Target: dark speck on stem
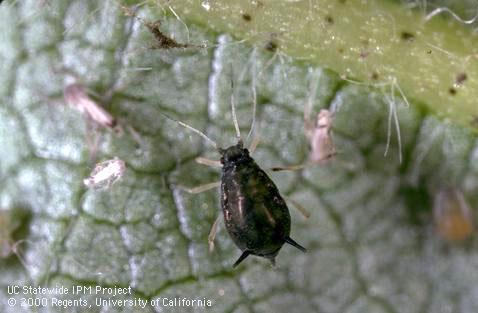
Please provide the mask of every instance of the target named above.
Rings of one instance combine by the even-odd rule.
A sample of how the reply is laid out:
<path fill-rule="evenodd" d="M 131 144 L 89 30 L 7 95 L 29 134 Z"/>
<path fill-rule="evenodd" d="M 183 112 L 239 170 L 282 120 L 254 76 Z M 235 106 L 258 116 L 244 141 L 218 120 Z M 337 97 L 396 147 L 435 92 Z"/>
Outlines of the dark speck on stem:
<path fill-rule="evenodd" d="M 252 20 L 252 19 L 251 15 L 250 15 L 246 13 L 242 14 L 242 16 L 243 20 L 248 21 L 248 22 Z"/>
<path fill-rule="evenodd" d="M 405 41 L 412 42 L 415 40 L 415 35 L 412 33 L 406 31 L 402 31 L 401 34 L 401 39 Z"/>

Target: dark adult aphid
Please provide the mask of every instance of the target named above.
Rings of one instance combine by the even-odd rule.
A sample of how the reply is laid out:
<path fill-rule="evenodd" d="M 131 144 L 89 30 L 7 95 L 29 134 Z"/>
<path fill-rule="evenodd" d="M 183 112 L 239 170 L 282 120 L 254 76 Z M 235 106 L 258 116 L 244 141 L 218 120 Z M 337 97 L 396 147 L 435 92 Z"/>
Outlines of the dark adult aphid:
<path fill-rule="evenodd" d="M 200 135 L 214 146 L 221 156 L 222 175 L 220 184 L 221 188 L 221 205 L 226 228 L 231 238 L 242 253 L 233 266 L 234 268 L 250 255 L 254 255 L 267 258 L 275 265 L 275 258 L 285 242 L 305 252 L 305 248 L 290 238 L 291 219 L 288 207 L 274 183 L 263 170 L 259 167 L 251 156 L 248 149 L 244 147 L 236 117 L 233 101 L 231 101 L 233 120 L 238 140 L 237 144 L 224 149 L 218 147 L 216 143 L 200 131 L 182 122 L 169 118 Z M 189 191 L 198 192 L 217 187 L 218 184 L 213 183 Z M 216 220 L 211 231 L 210 238 L 215 235 Z"/>

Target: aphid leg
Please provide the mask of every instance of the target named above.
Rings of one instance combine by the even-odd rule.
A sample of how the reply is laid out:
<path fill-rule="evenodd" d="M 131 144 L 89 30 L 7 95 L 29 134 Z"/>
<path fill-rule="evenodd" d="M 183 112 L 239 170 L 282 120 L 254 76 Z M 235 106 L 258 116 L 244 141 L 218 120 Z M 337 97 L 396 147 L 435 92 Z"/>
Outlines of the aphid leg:
<path fill-rule="evenodd" d="M 276 264 L 275 257 L 270 257 L 269 259 L 271 263 L 271 264 L 273 268 Z"/>
<path fill-rule="evenodd" d="M 298 165 L 293 165 L 281 167 L 275 167 L 271 168 L 271 170 L 276 172 L 279 171 L 295 171 L 300 170 L 306 167 L 308 165 L 306 164 L 300 164 Z"/>
<path fill-rule="evenodd" d="M 217 232 L 218 223 L 219 223 L 221 219 L 221 215 L 219 214 L 213 224 L 211 228 L 210 232 L 208 236 L 208 242 L 209 252 L 213 252 L 214 250 L 215 245 L 214 242 Z"/>
<path fill-rule="evenodd" d="M 194 194 L 200 193 L 205 191 L 213 189 L 219 187 L 221 183 L 220 181 L 216 181 L 218 182 L 214 182 L 201 185 L 196 187 L 191 188 L 183 187 L 185 186 L 180 186 L 181 189 L 189 193 Z"/>
<path fill-rule="evenodd" d="M 126 128 L 131 137 L 137 144 L 140 151 L 145 151 L 146 149 L 146 145 L 144 141 L 138 131 L 131 126 L 127 124 Z"/>
<path fill-rule="evenodd" d="M 288 202 L 289 202 L 300 212 L 303 217 L 307 219 L 310 217 L 310 213 L 299 203 L 296 201 L 290 198 L 289 198 L 284 199 Z"/>
<path fill-rule="evenodd" d="M 21 255 L 19 246 L 20 244 L 29 242 L 28 240 L 24 239 L 22 239 L 12 244 L 11 250 L 17 257 L 20 262 L 24 268 L 28 271 L 28 267 L 26 262 L 22 255 Z"/>
<path fill-rule="evenodd" d="M 195 160 L 197 163 L 208 166 L 212 167 L 216 167 L 221 168 L 222 166 L 221 162 L 216 160 L 212 160 L 207 158 L 201 157 L 197 157 Z"/>
<path fill-rule="evenodd" d="M 289 236 L 285 238 L 285 242 L 286 242 L 291 245 L 295 247 L 301 251 L 305 253 L 306 251 L 307 253 L 307 249 L 303 247 L 291 238 Z"/>
<path fill-rule="evenodd" d="M 233 268 L 237 267 L 240 263 L 246 259 L 250 254 L 251 253 L 247 250 L 245 250 L 233 265 Z"/>
<path fill-rule="evenodd" d="M 309 80 L 311 81 L 308 83 L 310 84 L 309 89 L 310 91 L 306 101 L 305 100 L 304 109 L 304 123 L 305 133 L 308 138 L 312 138 L 311 137 L 315 128 L 315 121 L 311 117 L 312 108 L 312 104 L 315 99 L 317 90 L 318 81 L 318 77 L 319 75 L 315 73 L 315 71 L 312 72 L 313 78 Z"/>
<path fill-rule="evenodd" d="M 259 72 L 258 76 L 261 77 L 262 77 L 264 73 L 274 62 L 278 55 L 277 51 L 275 52 L 274 52 L 273 56 L 268 60 L 264 66 Z"/>
<path fill-rule="evenodd" d="M 86 118 L 86 123 L 87 121 L 88 126 L 86 130 L 85 139 L 89 151 L 89 155 L 90 163 L 94 164 L 96 161 L 98 150 L 102 137 L 102 135 L 96 126 L 95 123 L 88 118 Z"/>
<path fill-rule="evenodd" d="M 194 132 L 203 138 L 217 149 L 219 149 L 217 144 L 216 143 L 216 142 L 209 138 L 206 134 L 191 126 L 185 123 L 175 119 L 166 114 L 162 112 L 160 113 L 168 119 L 177 123 L 185 128 L 186 128 Z"/>

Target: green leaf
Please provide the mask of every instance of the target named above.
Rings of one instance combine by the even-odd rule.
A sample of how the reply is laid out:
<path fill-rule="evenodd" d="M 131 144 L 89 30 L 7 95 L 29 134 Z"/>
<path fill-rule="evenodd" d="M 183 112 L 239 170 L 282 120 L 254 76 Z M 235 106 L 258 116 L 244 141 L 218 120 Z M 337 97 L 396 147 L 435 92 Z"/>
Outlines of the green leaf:
<path fill-rule="evenodd" d="M 343 82 L 336 73 L 282 54 L 273 54 L 258 44 L 242 43 L 228 34 L 218 34 L 189 20 L 177 20 L 165 5 L 166 16 L 158 14 L 158 6 L 142 6 L 138 14 L 148 20 L 161 19 L 161 31 L 179 42 L 208 43 L 208 48 L 161 50 L 148 49 L 154 39 L 144 26 L 126 16 L 114 1 L 7 1 L 0 6 L 0 157 L 0 209 L 24 214 L 16 217 L 21 226 L 12 228 L 12 241 L 22 240 L 17 254 L 0 261 L 0 312 L 193 312 L 198 311 L 231 312 L 475 312 L 478 306 L 476 291 L 476 238 L 460 244 L 450 243 L 438 235 L 433 221 L 432 200 L 443 184 L 460 188 L 474 211 L 478 204 L 477 139 L 471 130 L 438 119 L 413 101 L 409 107 L 398 94 L 392 102 L 390 90 L 377 90 L 361 85 Z M 213 148 L 192 132 L 163 117 L 163 112 L 203 131 L 223 148 L 236 143 L 230 108 L 231 78 L 234 82 L 234 93 L 241 132 L 247 135 L 252 119 L 253 81 L 258 98 L 256 129 L 262 139 L 253 156 L 259 165 L 269 173 L 283 195 L 298 202 L 312 214 L 306 221 L 291 205 L 292 237 L 308 249 L 306 255 L 287 245 L 279 253 L 275 269 L 263 258 L 250 257 L 235 270 L 231 267 L 240 254 L 220 222 L 215 251 L 209 254 L 207 239 L 210 228 L 220 211 L 219 192 L 214 190 L 195 195 L 187 194 L 180 186 L 190 187 L 219 180 L 221 171 L 196 164 L 195 157 L 219 158 Z M 310 151 L 303 129 L 303 109 L 314 81 L 318 90 L 313 96 L 314 112 L 324 107 L 337 110 L 332 131 L 338 154 L 333 162 L 295 172 L 272 172 L 267 170 L 275 166 L 304 163 Z M 96 100 L 117 118 L 124 131 L 122 135 L 92 126 L 79 111 L 67 106 L 62 99 L 63 87 L 73 76 L 90 90 Z M 116 156 L 128 165 L 124 177 L 105 192 L 86 189 L 82 183 L 96 163 Z M 63 285 L 71 291 L 68 295 L 8 295 L 9 285 L 54 287 Z M 151 302 L 177 298 L 212 300 L 212 308 L 150 306 Z M 388 123 L 391 103 L 399 118 L 403 163 L 399 162 L 399 149 L 394 122 Z M 148 300 L 147 307 L 117 307 L 99 300 Z M 95 293 L 97 288 L 132 288 L 132 294 L 112 297 Z M 20 306 L 22 298 L 46 298 L 49 304 L 42 308 Z M 93 307 L 74 306 L 53 305 L 54 299 L 85 301 Z M 73 286 L 93 287 L 93 293 L 72 294 Z M 390 126 L 391 143 L 386 157 L 386 149 Z M 18 301 L 12 308 L 8 303 L 9 297 Z M 99 135 L 99 145 L 90 144 Z"/>
<path fill-rule="evenodd" d="M 476 60 L 478 41 L 472 27 L 465 27 L 465 22 L 442 18 L 451 14 L 446 12 L 427 19 L 424 14 L 427 8 L 434 8 L 437 4 L 424 1 L 409 1 L 411 5 L 422 6 L 423 10 L 405 10 L 401 4 L 391 1 L 370 0 L 364 1 L 326 0 L 304 1 L 282 1 L 266 0 L 256 1 L 242 0 L 236 1 L 184 0 L 171 3 L 172 8 L 182 16 L 220 32 L 229 32 L 237 37 L 263 47 L 274 45 L 280 51 L 300 60 L 332 69 L 345 79 L 364 83 L 403 92 L 411 99 L 442 118 L 451 120 L 464 126 L 469 126 L 478 112 L 475 103 L 477 85 Z M 471 6 L 474 15 L 476 3 Z"/>

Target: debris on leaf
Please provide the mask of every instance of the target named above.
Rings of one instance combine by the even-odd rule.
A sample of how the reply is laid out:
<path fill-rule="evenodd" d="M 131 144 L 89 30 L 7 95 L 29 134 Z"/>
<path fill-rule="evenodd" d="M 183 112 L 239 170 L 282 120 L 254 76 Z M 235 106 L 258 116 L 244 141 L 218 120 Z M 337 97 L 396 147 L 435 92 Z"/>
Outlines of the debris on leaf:
<path fill-rule="evenodd" d="M 123 5 L 120 5 L 125 15 L 133 17 L 139 21 L 142 24 L 147 27 L 150 32 L 151 32 L 155 39 L 151 48 L 154 49 L 163 49 L 182 48 L 186 48 L 192 45 L 180 43 L 164 34 L 160 29 L 161 23 L 159 20 L 152 22 L 143 19 L 137 16 L 137 14 L 130 8 Z"/>
<path fill-rule="evenodd" d="M 107 189 L 109 188 L 124 175 L 126 168 L 125 162 L 119 158 L 115 157 L 114 159 L 109 160 L 96 164 L 95 168 L 91 173 L 89 177 L 83 180 L 84 185 L 89 188 L 98 189 Z"/>
<path fill-rule="evenodd" d="M 64 97 L 67 104 L 77 109 L 86 116 L 97 124 L 103 127 L 113 129 L 117 124 L 116 119 L 96 102 L 90 98 L 83 87 L 78 84 L 74 83 L 66 86 L 64 90 Z"/>

